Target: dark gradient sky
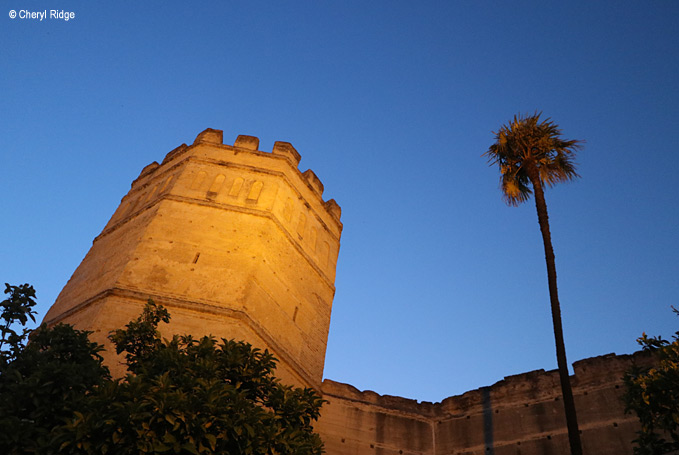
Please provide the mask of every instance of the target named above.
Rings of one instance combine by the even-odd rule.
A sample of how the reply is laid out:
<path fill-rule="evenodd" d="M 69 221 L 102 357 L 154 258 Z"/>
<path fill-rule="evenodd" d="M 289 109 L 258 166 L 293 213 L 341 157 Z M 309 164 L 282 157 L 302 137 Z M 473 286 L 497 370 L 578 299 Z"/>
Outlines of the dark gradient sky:
<path fill-rule="evenodd" d="M 533 202 L 511 209 L 500 200 L 497 171 L 481 157 L 493 140 L 492 132 L 515 114 L 542 111 L 561 126 L 565 137 L 587 141 L 578 158 L 581 180 L 547 191 L 569 361 L 612 352 L 631 353 L 641 332 L 671 336 L 679 322 L 669 307 L 679 305 L 679 219 L 677 182 L 679 173 L 679 66 L 678 1 L 539 2 L 535 1 L 372 1 L 242 1 L 236 2 L 4 0 L 0 30 L 0 134 L 2 222 L 0 226 L 0 281 L 33 283 L 39 292 L 41 319 L 142 168 L 208 127 L 223 129 L 228 144 L 240 133 L 259 136 L 261 150 L 270 151 L 275 140 L 291 141 L 302 156 L 301 170 L 312 168 L 325 185 L 325 195 L 342 205 L 344 225 L 325 377 L 382 393 L 435 401 L 529 370 L 556 368 L 542 246 Z M 71 22 L 9 19 L 9 9 L 63 9 L 77 13 Z"/>

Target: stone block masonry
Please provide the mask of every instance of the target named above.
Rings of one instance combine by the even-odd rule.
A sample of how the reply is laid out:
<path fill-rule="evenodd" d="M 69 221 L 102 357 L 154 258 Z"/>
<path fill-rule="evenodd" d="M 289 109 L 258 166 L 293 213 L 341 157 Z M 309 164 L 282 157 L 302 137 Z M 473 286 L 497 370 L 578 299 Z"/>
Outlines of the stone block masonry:
<path fill-rule="evenodd" d="M 557 371 L 539 370 L 506 378 L 498 383 L 446 399 L 439 403 L 422 403 L 398 397 L 382 396 L 370 391 L 361 392 L 349 385 L 327 380 L 323 382 L 323 394 L 327 402 L 316 430 L 322 434 L 328 454 L 375 455 L 565 455 L 570 454 L 558 375 Z M 632 355 L 616 356 L 612 354 L 579 361 L 574 364 L 575 374 L 572 378 L 575 398 L 582 436 L 584 454 L 613 455 L 632 454 L 632 441 L 639 426 L 635 416 L 625 414 L 621 398 L 624 372 L 634 363 L 642 365 L 651 362 L 645 352 Z"/>
<path fill-rule="evenodd" d="M 123 375 L 125 368 L 108 343 L 107 334 L 137 317 L 149 297 L 168 308 L 173 318 L 162 334 L 186 333 L 244 340 L 262 349 L 268 349 L 280 360 L 277 374 L 284 382 L 319 389 L 327 401 L 317 426 L 329 455 L 564 455 L 568 453 L 567 433 L 557 371 L 537 371 L 509 377 L 493 385 L 445 399 L 440 403 L 422 403 L 398 397 L 382 396 L 370 391 L 360 392 L 352 386 L 322 379 L 342 226 L 340 206 L 333 200 L 323 200 L 324 185 L 312 170 L 299 171 L 300 155 L 289 142 L 276 142 L 271 153 L 260 151 L 257 137 L 239 135 L 232 145 L 224 145 L 222 130 L 206 129 L 189 145 L 183 144 L 168 153 L 160 164 L 155 161 L 144 168 L 43 320 L 49 324 L 67 322 L 81 329 L 94 330 L 93 340 L 109 346 L 105 359 L 115 375 Z M 573 386 L 585 453 L 592 455 L 632 454 L 631 442 L 638 427 L 635 417 L 625 414 L 621 400 L 623 374 L 632 362 L 650 362 L 642 353 L 631 356 L 607 355 L 574 363 Z"/>
<path fill-rule="evenodd" d="M 149 297 L 168 307 L 173 317 L 169 331 L 247 340 L 255 346 L 272 351 L 279 360 L 279 375 L 288 382 L 320 388 L 334 288 L 335 272 L 342 228 L 340 207 L 334 200 L 323 201 L 323 185 L 312 171 L 301 172 L 296 168 L 301 157 L 290 143 L 276 142 L 272 153 L 258 151 L 259 140 L 251 136 L 238 136 L 233 146 L 222 144 L 222 131 L 209 129 L 199 134 L 191 147 L 184 144 L 169 152 L 161 164 L 154 162 L 144 168 L 46 316 L 45 321 L 50 324 L 62 321 L 95 331 L 96 340 L 105 344 L 108 332 L 123 325 L 138 314 Z M 116 373 L 123 373 L 120 360 L 109 355 L 107 361 Z"/>

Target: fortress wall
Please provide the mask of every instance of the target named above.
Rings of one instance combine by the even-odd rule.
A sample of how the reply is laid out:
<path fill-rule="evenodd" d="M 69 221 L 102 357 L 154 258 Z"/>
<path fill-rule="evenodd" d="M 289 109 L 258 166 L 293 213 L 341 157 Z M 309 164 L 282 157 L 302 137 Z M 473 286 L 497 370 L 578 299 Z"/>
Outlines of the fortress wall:
<path fill-rule="evenodd" d="M 419 404 L 415 401 L 397 397 L 382 396 L 370 391 L 360 392 L 352 386 L 325 379 L 323 383 L 322 390 L 324 399 L 329 401 L 323 405 L 321 416 L 315 428 L 324 441 L 326 452 L 331 455 L 434 455 L 434 444 L 432 422 L 429 414 L 433 412 L 433 405 Z"/>
<path fill-rule="evenodd" d="M 132 258 L 138 241 L 143 235 L 145 222 L 133 224 L 127 224 L 112 232 L 107 237 L 95 239 L 91 248 L 58 296 L 56 301 L 45 316 L 44 323 L 53 324 L 74 316 L 74 312 L 82 311 L 79 307 L 85 302 L 90 301 L 103 292 L 114 287 L 124 269 Z M 77 328 L 86 328 L 92 320 L 81 315 L 69 320 L 70 324 L 82 320 L 85 325 L 76 325 Z M 153 216 L 152 210 L 139 215 L 148 222 Z M 93 315 L 97 312 L 90 309 L 89 314 Z"/>
<path fill-rule="evenodd" d="M 454 454 L 478 455 L 492 453 L 496 455 L 514 454 L 531 455 L 566 455 L 570 454 L 558 372 L 540 370 L 508 377 L 492 386 L 468 392 L 460 396 L 448 398 L 441 403 L 441 410 L 444 417 L 436 424 L 436 447 L 439 454 Z M 582 360 L 574 364 L 575 375 L 571 377 L 584 453 L 596 455 L 611 455 L 632 454 L 632 442 L 639 427 L 635 416 L 625 414 L 621 397 L 623 389 L 623 376 L 634 360 L 641 362 L 648 361 L 643 354 L 618 356 L 608 355 Z"/>
<path fill-rule="evenodd" d="M 334 288 L 335 271 L 342 227 L 340 208 L 334 200 L 323 201 L 323 184 L 311 170 L 298 170 L 300 156 L 288 142 L 276 142 L 271 153 L 258 151 L 259 140 L 251 136 L 238 136 L 233 145 L 222 144 L 222 131 L 209 129 L 201 132 L 191 146 L 183 144 L 167 154 L 161 164 L 154 162 L 144 168 L 76 271 L 45 318 L 46 323 L 69 322 L 101 332 L 100 341 L 106 341 L 106 334 L 138 316 L 146 300 L 151 298 L 168 307 L 173 317 L 171 324 L 173 333 L 211 334 L 217 337 L 243 339 L 262 349 L 269 349 L 279 360 L 279 375 L 289 383 L 320 388 Z"/>
<path fill-rule="evenodd" d="M 95 238 L 91 247 L 86 256 L 71 277 L 44 318 L 44 323 L 53 324 L 63 321 L 72 323 L 78 328 L 93 328 L 103 294 L 115 288 L 121 274 L 130 261 L 134 260 L 134 252 L 145 231 L 146 227 L 156 216 L 157 204 L 170 190 L 178 172 L 177 165 L 160 167 L 155 161 L 144 168 L 137 179 L 131 185 L 131 189 L 125 196 L 100 235 Z"/>
<path fill-rule="evenodd" d="M 325 441 L 328 454 L 373 454 L 379 448 L 387 453 L 401 453 L 448 455 L 558 455 L 570 453 L 559 380 L 557 371 L 539 370 L 506 378 L 493 385 L 448 398 L 439 403 L 422 403 L 395 397 L 381 396 L 369 391 L 360 392 L 351 386 L 326 380 L 323 384 L 324 397 L 330 402 L 325 406 L 317 429 Z M 593 455 L 617 455 L 632 454 L 632 441 L 639 426 L 635 415 L 625 415 L 622 399 L 624 373 L 633 363 L 644 364 L 651 360 L 643 353 L 622 356 L 608 355 L 579 361 L 574 364 L 575 375 L 572 380 L 584 452 Z M 388 422 L 389 430 L 380 429 L 380 422 Z"/>
<path fill-rule="evenodd" d="M 167 307 L 173 316 L 170 326 L 159 327 L 164 336 L 185 333 L 246 340 L 257 347 L 270 350 L 279 360 L 277 374 L 284 382 L 320 389 L 327 402 L 316 426 L 330 455 L 538 455 L 566 455 L 569 451 L 558 373 L 541 370 L 508 377 L 498 383 L 432 404 L 356 390 L 353 386 L 326 380 L 321 385 L 341 231 L 341 209 L 334 200 L 323 200 L 323 184 L 312 171 L 299 171 L 300 156 L 290 143 L 276 142 L 271 153 L 258 151 L 259 139 L 240 135 L 232 145 L 223 144 L 222 131 L 209 129 L 200 133 L 192 145 L 183 144 L 167 154 L 161 164 L 155 162 L 145 167 L 45 317 L 47 324 L 65 322 L 94 332 L 92 339 L 105 345 L 108 333 L 137 317 L 148 297 Z M 574 363 L 573 391 L 586 455 L 630 455 L 638 424 L 634 416 L 625 415 L 620 399 L 623 389 L 621 378 L 632 362 L 649 363 L 651 358 L 639 353 L 632 356 L 606 355 Z M 115 376 L 124 373 L 123 360 L 109 349 L 106 360 Z"/>

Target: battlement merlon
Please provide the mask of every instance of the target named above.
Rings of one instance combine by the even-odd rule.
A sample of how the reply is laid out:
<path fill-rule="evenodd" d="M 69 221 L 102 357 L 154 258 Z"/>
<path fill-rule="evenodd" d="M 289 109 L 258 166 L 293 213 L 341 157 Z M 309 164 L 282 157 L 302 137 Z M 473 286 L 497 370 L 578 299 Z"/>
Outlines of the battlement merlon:
<path fill-rule="evenodd" d="M 192 145 L 183 144 L 174 149 L 167 154 L 161 164 L 154 162 L 144 167 L 139 176 L 132 183 L 132 188 L 145 183 L 156 171 L 192 150 L 200 146 L 206 145 L 231 150 L 237 155 L 246 153 L 255 156 L 272 158 L 289 164 L 306 188 L 308 188 L 334 222 L 340 232 L 342 231 L 341 214 L 341 208 L 333 198 L 326 201 L 322 198 L 324 187 L 321 181 L 312 170 L 300 171 L 298 167 L 301 157 L 295 148 L 289 142 L 275 141 L 272 152 L 265 152 L 258 150 L 259 144 L 259 139 L 253 136 L 239 135 L 232 146 L 223 143 L 223 131 L 209 128 L 198 134 Z"/>

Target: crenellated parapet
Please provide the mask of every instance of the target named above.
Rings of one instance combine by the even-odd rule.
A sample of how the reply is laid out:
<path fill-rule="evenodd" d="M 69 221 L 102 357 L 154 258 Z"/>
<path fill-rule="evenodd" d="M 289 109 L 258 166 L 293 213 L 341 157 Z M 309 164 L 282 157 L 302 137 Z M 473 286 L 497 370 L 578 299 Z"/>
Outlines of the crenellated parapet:
<path fill-rule="evenodd" d="M 312 170 L 299 170 L 300 155 L 289 142 L 275 142 L 271 152 L 260 151 L 258 137 L 239 135 L 231 145 L 224 144 L 222 130 L 208 129 L 199 134 L 191 145 L 182 144 L 169 152 L 160 163 L 154 162 L 144 167 L 108 223 L 46 317 L 46 322 L 73 321 L 105 333 L 119 327 L 138 313 L 145 300 L 150 297 L 179 314 L 173 324 L 177 333 L 207 334 L 247 340 L 258 347 L 269 349 L 279 360 L 279 374 L 289 382 L 320 388 L 333 297 L 336 266 L 342 230 L 341 210 L 335 200 L 323 200 L 323 184 Z"/>
<path fill-rule="evenodd" d="M 164 197 L 185 197 L 226 207 L 258 211 L 272 215 L 290 237 L 317 265 L 328 280 L 334 281 L 334 276 L 342 228 L 340 207 L 334 199 L 323 200 L 324 187 L 317 175 L 310 168 L 302 172 L 298 167 L 301 157 L 291 143 L 276 141 L 271 152 L 259 151 L 259 138 L 252 136 L 238 135 L 233 145 L 224 144 L 222 130 L 206 129 L 197 136 L 192 145 L 182 144 L 168 153 L 160 165 L 156 161 L 143 168 L 139 176 L 133 182 L 130 190 L 100 236 L 104 236 Z M 273 175 L 280 177 L 287 185 L 269 179 Z M 189 161 L 193 166 L 188 170 L 182 165 Z"/>

